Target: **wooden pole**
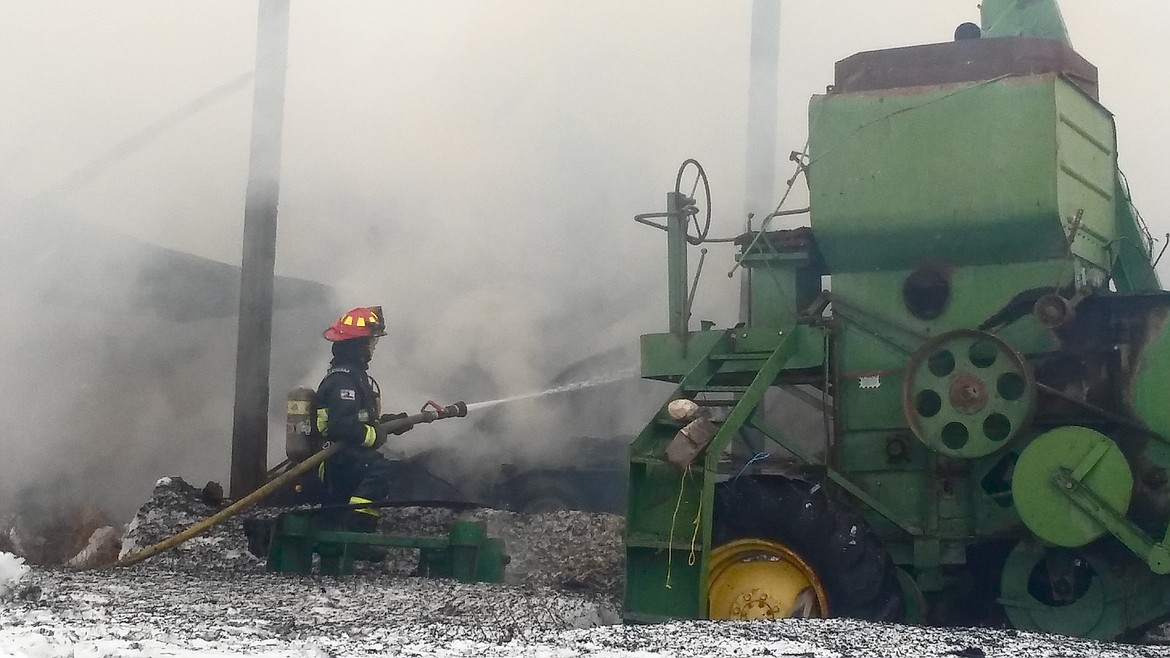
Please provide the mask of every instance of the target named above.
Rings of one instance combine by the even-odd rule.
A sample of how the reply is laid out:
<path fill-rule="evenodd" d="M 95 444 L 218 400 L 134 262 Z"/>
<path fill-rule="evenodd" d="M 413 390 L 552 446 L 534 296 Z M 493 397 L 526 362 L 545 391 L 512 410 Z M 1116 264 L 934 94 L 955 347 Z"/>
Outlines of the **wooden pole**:
<path fill-rule="evenodd" d="M 289 14 L 289 0 L 260 0 L 259 4 L 249 177 L 245 204 L 234 410 L 233 419 L 230 495 L 234 498 L 242 498 L 260 486 L 266 472 L 273 291 L 282 129 L 287 57 Z"/>

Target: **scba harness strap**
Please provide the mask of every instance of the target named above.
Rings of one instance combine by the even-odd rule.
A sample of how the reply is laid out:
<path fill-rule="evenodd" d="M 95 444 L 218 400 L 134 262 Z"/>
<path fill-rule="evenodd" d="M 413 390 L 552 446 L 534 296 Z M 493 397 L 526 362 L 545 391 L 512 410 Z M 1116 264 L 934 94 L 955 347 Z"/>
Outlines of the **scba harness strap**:
<path fill-rule="evenodd" d="M 375 423 L 380 413 L 380 387 L 375 379 L 366 373 L 357 371 L 345 366 L 335 366 L 328 370 L 318 389 L 318 393 L 326 388 L 326 384 L 333 375 L 342 374 L 352 379 L 354 385 L 352 389 L 342 389 L 343 400 L 346 391 L 353 390 L 359 399 L 355 400 L 361 409 L 358 420 L 363 423 Z M 315 420 L 313 424 L 311 438 L 318 449 L 325 443 L 325 434 L 328 423 L 328 409 L 318 406 L 319 395 L 314 395 L 310 411 L 311 417 Z M 368 384 L 368 388 L 373 394 L 373 400 L 368 399 L 367 387 L 361 385 L 361 377 L 365 377 Z M 372 408 L 373 414 L 371 418 L 369 412 Z"/>

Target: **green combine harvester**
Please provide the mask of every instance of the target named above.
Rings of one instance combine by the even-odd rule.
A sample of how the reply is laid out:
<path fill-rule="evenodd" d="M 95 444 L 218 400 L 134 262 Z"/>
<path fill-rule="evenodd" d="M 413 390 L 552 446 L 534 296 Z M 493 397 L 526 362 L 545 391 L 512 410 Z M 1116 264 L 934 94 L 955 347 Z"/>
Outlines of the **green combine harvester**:
<path fill-rule="evenodd" d="M 1094 638 L 1126 638 L 1170 614 L 1170 293 L 1162 290 L 1154 270 L 1154 247 L 1118 170 L 1114 118 L 1098 101 L 1096 68 L 1072 50 L 1055 1 L 983 0 L 982 26 L 964 25 L 953 42 L 860 53 L 837 63 L 833 87 L 809 103 L 809 149 L 798 159 L 809 185 L 809 227 L 768 231 L 768 222 L 738 238 L 738 264 L 750 272 L 746 321 L 730 329 L 691 329 L 687 251 L 706 237 L 687 234 L 703 203 L 689 197 L 683 169 L 664 211 L 638 217 L 667 232 L 670 332 L 642 336 L 642 376 L 677 383 L 677 390 L 631 445 L 624 617 L 629 621 L 815 616 L 965 625 L 997 625 Z M 824 436 L 793 432 L 782 411 L 802 397 Z"/>

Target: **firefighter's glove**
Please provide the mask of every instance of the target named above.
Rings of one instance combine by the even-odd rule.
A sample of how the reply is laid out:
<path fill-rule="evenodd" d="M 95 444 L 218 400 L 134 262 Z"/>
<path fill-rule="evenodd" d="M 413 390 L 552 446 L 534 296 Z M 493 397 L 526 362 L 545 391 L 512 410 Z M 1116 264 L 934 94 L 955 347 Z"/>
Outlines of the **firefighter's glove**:
<path fill-rule="evenodd" d="M 408 414 L 404 412 L 400 413 L 392 414 L 383 414 L 379 419 L 379 425 L 389 422 L 407 418 Z M 396 435 L 400 435 L 412 429 L 413 425 L 412 423 L 407 423 L 399 427 L 394 429 L 389 432 Z"/>
<path fill-rule="evenodd" d="M 378 425 L 374 425 L 375 435 L 374 443 L 371 447 L 376 450 L 382 447 L 385 443 L 387 439 L 387 433 Z"/>

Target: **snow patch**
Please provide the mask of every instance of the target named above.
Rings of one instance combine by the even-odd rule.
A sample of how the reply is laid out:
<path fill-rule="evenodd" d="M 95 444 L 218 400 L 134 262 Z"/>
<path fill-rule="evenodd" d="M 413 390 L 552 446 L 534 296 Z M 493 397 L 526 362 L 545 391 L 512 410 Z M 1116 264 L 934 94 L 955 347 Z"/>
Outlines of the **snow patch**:
<path fill-rule="evenodd" d="M 17 585 L 27 576 L 30 570 L 23 558 L 6 552 L 0 552 L 0 600 L 6 600 L 10 598 L 16 589 Z"/>
<path fill-rule="evenodd" d="M 621 625 L 618 613 L 622 571 L 621 520 L 613 516 L 572 513 L 517 515 L 492 509 L 461 513 L 438 509 L 386 510 L 382 531 L 429 535 L 459 517 L 486 520 L 492 534 L 506 539 L 514 558 L 509 585 L 469 584 L 407 576 L 411 557 L 363 568 L 356 576 L 340 578 L 272 574 L 246 551 L 242 528 L 235 518 L 212 529 L 206 537 L 128 568 L 82 571 L 29 567 L 8 556 L 23 574 L 17 596 L 0 607 L 0 656 L 113 658 L 245 656 L 272 658 L 330 658 L 374 656 L 522 658 L 697 658 L 709 656 L 819 658 L 1019 658 L 1170 658 L 1170 648 L 1103 643 L 1010 630 L 925 628 L 837 619 L 754 622 L 683 621 L 654 625 Z M 165 478 L 125 534 L 139 545 L 150 545 L 215 512 L 179 478 Z"/>

